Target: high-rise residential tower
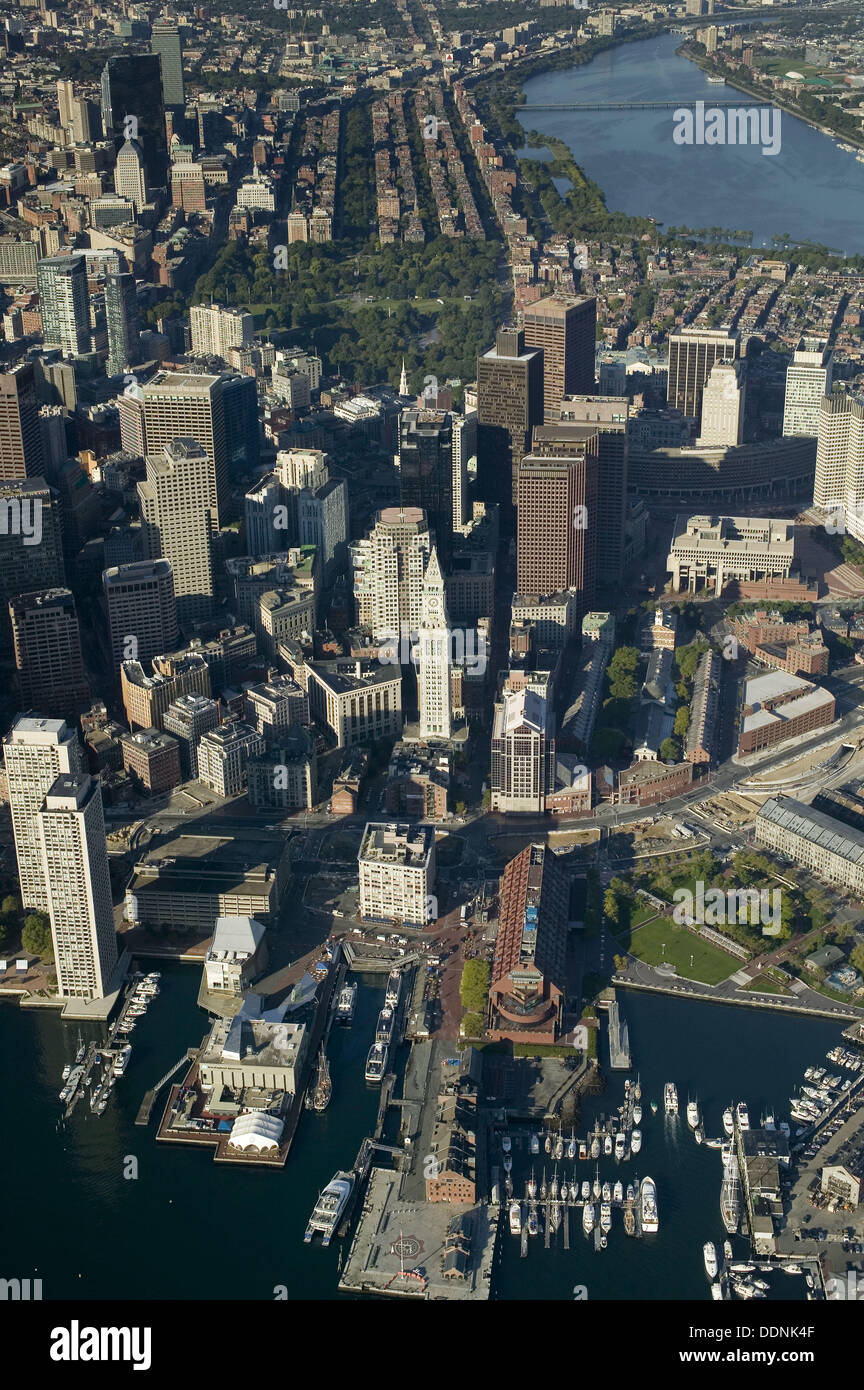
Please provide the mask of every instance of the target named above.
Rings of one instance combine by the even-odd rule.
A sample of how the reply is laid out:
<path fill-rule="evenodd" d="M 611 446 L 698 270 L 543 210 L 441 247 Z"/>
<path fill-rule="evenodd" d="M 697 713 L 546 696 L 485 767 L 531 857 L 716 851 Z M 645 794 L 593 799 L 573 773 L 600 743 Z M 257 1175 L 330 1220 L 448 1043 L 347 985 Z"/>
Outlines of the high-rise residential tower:
<path fill-rule="evenodd" d="M 43 871 L 47 888 L 59 996 L 91 1000 L 104 998 L 118 959 L 101 787 L 99 781 L 85 773 L 59 774 L 47 792 L 37 815 Z"/>
<path fill-rule="evenodd" d="M 833 356 L 825 339 L 803 338 L 793 356 L 793 362 L 787 367 L 783 422 L 783 436 L 817 436 L 821 401 L 823 397 L 831 394 L 833 375 Z"/>
<path fill-rule="evenodd" d="M 38 815 L 48 791 L 60 774 L 77 774 L 85 769 L 83 753 L 75 732 L 62 719 L 52 719 L 32 713 L 19 715 L 4 740 L 4 758 L 23 909 L 48 911 L 49 898 L 42 859 Z"/>
<path fill-rule="evenodd" d="M 140 342 L 140 321 L 134 275 L 126 273 L 117 273 L 106 276 L 105 293 L 106 319 L 109 351 L 106 367 L 109 375 L 118 375 L 139 360 Z"/>
<path fill-rule="evenodd" d="M 249 348 L 254 340 L 254 319 L 250 313 L 238 309 L 226 308 L 217 304 L 192 306 L 190 310 L 191 341 L 193 354 L 217 356 L 227 360 L 228 351 L 232 348 Z"/>
<path fill-rule="evenodd" d="M 65 356 L 73 356 L 89 351 L 89 306 L 84 255 L 66 256 L 57 255 L 40 260 L 37 264 L 37 281 L 42 319 L 43 338 L 46 346 L 60 347 Z"/>
<path fill-rule="evenodd" d="M 667 398 L 670 407 L 681 410 L 684 415 L 697 420 L 701 418 L 702 392 L 716 361 L 732 362 L 739 358 L 739 335 L 726 327 L 712 329 L 690 326 L 670 334 Z"/>
<path fill-rule="evenodd" d="M 351 547 L 354 581 L 354 593 L 359 623 L 372 629 L 376 639 L 392 638 L 418 631 L 422 612 L 423 582 L 431 551 L 430 531 L 422 509 L 392 507 L 381 510 L 369 535 Z"/>
<path fill-rule="evenodd" d="M 523 315 L 523 328 L 526 347 L 543 350 L 544 396 L 545 423 L 551 423 L 559 419 L 561 401 L 565 395 L 593 393 L 595 387 L 596 301 L 594 297 L 567 295 L 551 295 L 525 308 Z"/>

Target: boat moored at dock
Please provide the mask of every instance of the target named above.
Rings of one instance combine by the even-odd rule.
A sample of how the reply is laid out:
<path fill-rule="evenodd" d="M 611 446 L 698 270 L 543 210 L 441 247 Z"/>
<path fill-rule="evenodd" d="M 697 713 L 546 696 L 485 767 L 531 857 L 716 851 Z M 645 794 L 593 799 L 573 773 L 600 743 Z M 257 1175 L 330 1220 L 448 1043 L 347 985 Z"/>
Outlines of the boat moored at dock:
<path fill-rule="evenodd" d="M 647 1176 L 641 1180 L 639 1197 L 640 1209 L 640 1222 L 642 1231 L 646 1233 L 655 1233 L 659 1228 L 659 1220 L 655 1185 L 653 1179 Z"/>
<path fill-rule="evenodd" d="M 322 1246 L 327 1247 L 330 1242 L 353 1189 L 355 1179 L 353 1174 L 339 1171 L 321 1193 L 310 1217 L 304 1237 L 304 1243 L 310 1243 L 316 1233 L 322 1234 Z"/>
<path fill-rule="evenodd" d="M 366 1059 L 365 1078 L 367 1082 L 380 1083 L 383 1077 L 388 1055 L 388 1047 L 376 1041 L 370 1049 Z"/>
<path fill-rule="evenodd" d="M 345 986 L 340 992 L 337 1002 L 335 1014 L 335 1021 L 343 1026 L 350 1026 L 353 1020 L 356 1005 L 357 985 L 353 983 Z"/>

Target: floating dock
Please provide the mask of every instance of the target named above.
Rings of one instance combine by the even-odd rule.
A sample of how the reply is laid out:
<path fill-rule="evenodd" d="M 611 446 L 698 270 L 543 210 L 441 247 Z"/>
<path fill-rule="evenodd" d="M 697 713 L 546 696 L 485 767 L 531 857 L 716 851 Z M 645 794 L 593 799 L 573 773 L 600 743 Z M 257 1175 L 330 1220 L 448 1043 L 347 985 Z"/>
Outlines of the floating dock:
<path fill-rule="evenodd" d="M 629 1031 L 626 1021 L 621 1018 L 619 1006 L 616 999 L 609 1004 L 608 1013 L 610 1062 L 610 1068 L 614 1071 L 629 1071 L 632 1067 L 632 1061 L 629 1042 Z"/>

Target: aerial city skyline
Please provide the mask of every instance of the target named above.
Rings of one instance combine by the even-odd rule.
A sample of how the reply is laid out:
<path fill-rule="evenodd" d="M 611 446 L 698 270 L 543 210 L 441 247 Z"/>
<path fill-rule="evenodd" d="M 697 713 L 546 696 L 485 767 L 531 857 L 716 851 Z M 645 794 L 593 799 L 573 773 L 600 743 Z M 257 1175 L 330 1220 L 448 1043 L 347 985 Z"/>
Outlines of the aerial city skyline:
<path fill-rule="evenodd" d="M 671 1357 L 781 1298 L 785 1360 L 817 1303 L 853 1300 L 864 1254 L 864 244 L 864 48 L 861 0 L 836 5 L 395 0 L 264 7 L 0 0 L 5 65 L 0 84 L 0 719 L 0 1042 L 21 1068 L 2 1107 L 41 1134 L 41 1155 L 10 1225 L 0 1289 L 16 1302 L 57 1301 L 92 1321 L 118 1244 L 97 1217 L 112 1172 L 139 1222 L 159 1195 L 158 1244 L 183 1217 L 188 1243 L 159 1299 L 201 1298 L 200 1272 L 218 1258 L 199 1201 L 218 1191 L 227 1264 L 237 1266 L 233 1206 L 262 1221 L 277 1201 L 283 1258 L 206 1298 L 627 1302 L 658 1298 L 681 1306 Z M 151 1369 L 150 1342 L 75 1324 L 52 1332 L 51 1360 L 120 1359 Z M 47 1213 L 24 1226 L 38 1191 L 58 1182 L 98 1234 L 71 1264 Z M 159 1337 L 138 1272 L 120 1283 Z M 738 1325 L 735 1360 L 758 1359 Z"/>

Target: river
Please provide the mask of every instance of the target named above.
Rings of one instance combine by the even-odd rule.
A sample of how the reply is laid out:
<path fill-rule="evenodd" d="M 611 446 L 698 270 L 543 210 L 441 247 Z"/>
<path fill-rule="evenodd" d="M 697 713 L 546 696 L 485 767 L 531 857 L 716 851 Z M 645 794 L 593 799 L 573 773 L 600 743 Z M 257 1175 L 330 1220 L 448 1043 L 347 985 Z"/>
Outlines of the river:
<path fill-rule="evenodd" d="M 103 1116 L 96 1117 L 81 1103 L 64 1128 L 58 1128 L 60 1072 L 75 1051 L 77 1031 L 52 1012 L 0 1005 L 0 1056 L 15 1060 L 5 1067 L 0 1184 L 6 1196 L 3 1221 L 4 1278 L 42 1278 L 44 1299 L 272 1299 L 279 1285 L 291 1300 L 336 1299 L 338 1245 L 304 1247 L 302 1233 L 318 1192 L 338 1168 L 349 1167 L 375 1121 L 379 1092 L 363 1081 L 363 1064 L 383 992 L 383 981 L 363 981 L 352 1030 L 333 1029 L 329 1051 L 334 1086 L 332 1103 L 322 1115 L 305 1112 L 286 1168 L 274 1171 L 229 1170 L 212 1162 L 212 1151 L 155 1144 L 155 1125 L 167 1094 L 163 1091 L 148 1129 L 133 1125 L 143 1092 L 205 1031 L 206 1019 L 195 1003 L 200 972 L 192 966 L 163 966 L 162 990 L 133 1035 L 133 1059 Z M 574 1284 L 585 1284 L 590 1299 L 707 1298 L 701 1251 L 705 1239 L 723 1240 L 718 1207 L 721 1167 L 719 1153 L 694 1144 L 683 1117 L 688 1091 L 699 1095 L 709 1134 L 720 1132 L 720 1111 L 732 1099 L 745 1098 L 755 1122 L 766 1105 L 786 1114 L 788 1094 L 841 1036 L 838 1024 L 624 991 L 621 999 L 644 1095 L 643 1150 L 636 1161 L 621 1166 L 622 1181 L 650 1173 L 657 1183 L 661 1231 L 639 1242 L 627 1239 L 617 1212 L 607 1251 L 594 1255 L 574 1212 L 570 1252 L 559 1239 L 548 1252 L 539 1238 L 531 1243 L 528 1280 L 516 1239 L 504 1236 L 493 1282 L 493 1297 L 571 1299 Z M 611 1111 L 623 1098 L 624 1079 L 616 1074 L 604 1094 L 586 1106 L 580 1127 L 584 1133 L 596 1113 Z M 661 1113 L 664 1081 L 675 1080 L 681 1098 L 682 1116 L 671 1126 Z M 523 1184 L 531 1167 L 526 1135 L 516 1136 L 514 1174 Z M 777 1274 L 784 1296 L 801 1296 L 797 1280 Z M 601 1161 L 601 1179 L 620 1176 L 612 1159 Z M 657 1117 L 650 1116 L 650 1100 L 661 1102 Z"/>
<path fill-rule="evenodd" d="M 563 140 L 578 164 L 602 189 L 610 210 L 652 217 L 666 225 L 752 229 L 754 244 L 770 246 L 772 237 L 788 233 L 793 240 L 818 242 L 848 254 L 864 253 L 864 165 L 815 128 L 783 111 L 779 154 L 764 155 L 759 146 L 679 145 L 673 142 L 674 112 L 670 110 L 532 112 L 519 116 L 523 127 Z M 736 98 L 746 107 L 749 97 L 733 88 L 709 83 L 699 67 L 674 53 L 681 37 L 668 34 L 604 51 L 585 66 L 548 72 L 525 81 L 524 88 L 527 102 L 688 101 Z"/>

